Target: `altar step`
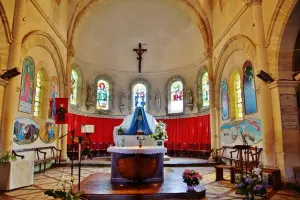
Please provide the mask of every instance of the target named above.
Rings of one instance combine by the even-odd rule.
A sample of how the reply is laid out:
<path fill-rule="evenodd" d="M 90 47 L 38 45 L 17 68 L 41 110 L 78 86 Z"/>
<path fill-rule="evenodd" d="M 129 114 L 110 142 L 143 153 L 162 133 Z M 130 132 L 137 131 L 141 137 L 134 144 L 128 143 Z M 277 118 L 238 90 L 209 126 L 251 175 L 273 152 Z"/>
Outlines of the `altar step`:
<path fill-rule="evenodd" d="M 217 164 L 212 160 L 205 160 L 197 158 L 183 157 L 170 157 L 166 155 L 164 157 L 164 166 L 167 167 L 179 167 L 198 166 L 213 166 Z M 111 159 L 110 155 L 105 157 L 95 157 L 92 159 L 82 160 L 81 163 L 82 166 L 95 166 L 110 167 L 111 165 Z M 57 165 L 62 166 L 70 165 L 71 161 L 70 160 L 66 162 L 61 162 L 61 165 L 57 164 Z M 78 160 L 74 160 L 74 165 L 77 166 L 78 164 Z"/>

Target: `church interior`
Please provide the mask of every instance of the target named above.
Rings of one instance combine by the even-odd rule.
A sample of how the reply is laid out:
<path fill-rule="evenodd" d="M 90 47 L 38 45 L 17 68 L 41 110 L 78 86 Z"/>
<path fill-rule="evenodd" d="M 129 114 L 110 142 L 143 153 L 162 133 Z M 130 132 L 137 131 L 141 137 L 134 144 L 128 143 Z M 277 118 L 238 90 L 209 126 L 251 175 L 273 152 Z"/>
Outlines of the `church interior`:
<path fill-rule="evenodd" d="M 300 1 L 296 0 L 0 0 L 0 199 L 7 200 L 58 199 L 65 200 L 88 199 L 247 199 L 300 199 L 300 138 L 299 123 L 300 89 Z"/>

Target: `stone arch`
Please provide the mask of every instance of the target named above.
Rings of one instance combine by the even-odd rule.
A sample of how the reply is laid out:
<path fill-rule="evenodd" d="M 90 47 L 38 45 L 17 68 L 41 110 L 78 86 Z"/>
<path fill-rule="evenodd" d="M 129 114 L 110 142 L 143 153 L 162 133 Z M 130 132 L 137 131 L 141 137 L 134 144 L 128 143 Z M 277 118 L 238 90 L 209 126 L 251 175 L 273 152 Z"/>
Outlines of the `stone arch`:
<path fill-rule="evenodd" d="M 197 10 L 193 5 L 186 0 L 171 0 L 175 3 L 180 5 L 186 12 L 196 23 L 198 26 L 203 39 L 204 45 L 206 49 L 211 50 L 212 48 L 213 41 L 208 19 L 203 9 L 199 3 L 200 9 L 200 14 Z M 84 15 L 99 2 L 102 0 L 92 0 L 84 6 L 80 11 L 76 17 L 73 24 L 70 25 L 70 31 L 71 29 L 68 39 L 68 44 L 73 45 L 74 36 L 79 23 Z"/>
<path fill-rule="evenodd" d="M 6 36 L 6 39 L 8 43 L 12 43 L 13 39 L 9 24 L 8 18 L 7 18 L 4 7 L 3 6 L 2 2 L 0 2 L 0 16 L 2 21 L 3 29 L 5 30 L 3 30 Z M 2 34 L 2 31 L 1 32 Z"/>
<path fill-rule="evenodd" d="M 170 115 L 174 114 L 175 115 L 182 114 L 184 113 L 184 109 L 185 95 L 183 95 L 183 109 L 182 113 L 171 113 L 169 112 L 171 100 L 171 87 L 172 83 L 174 83 L 176 81 L 181 81 L 181 82 L 183 86 L 182 91 L 185 91 L 185 83 L 184 79 L 180 76 L 174 76 L 170 78 L 169 78 L 166 85 L 165 90 L 166 98 L 165 96 L 166 102 L 166 113 Z"/>
<path fill-rule="evenodd" d="M 208 111 L 206 110 L 210 107 L 208 106 L 204 107 L 203 105 L 203 101 L 202 96 L 203 98 L 202 83 L 202 78 L 204 74 L 205 73 L 207 72 L 208 74 L 208 70 L 207 66 L 203 66 L 198 72 L 197 79 L 196 77 L 197 92 L 196 90 L 197 98 L 197 104 L 198 110 L 199 112 L 204 111 Z"/>
<path fill-rule="evenodd" d="M 246 36 L 242 35 L 238 35 L 229 39 L 224 46 L 220 54 L 220 56 L 217 62 L 216 68 L 214 76 L 215 83 L 215 93 L 219 94 L 220 92 L 221 82 L 222 76 L 226 63 L 229 58 L 234 52 L 241 51 L 245 52 L 250 58 L 250 60 L 255 61 L 256 59 L 256 49 L 255 45 L 251 39 Z M 216 98 L 216 105 L 218 105 L 219 98 Z M 254 69 L 256 68 L 253 65 Z"/>
<path fill-rule="evenodd" d="M 269 32 L 267 40 L 267 48 L 269 56 L 269 62 L 270 70 L 273 76 L 277 79 L 292 79 L 293 61 L 293 51 L 296 39 L 299 32 L 300 27 L 299 18 L 300 6 L 300 2 L 294 1 L 283 1 L 275 15 L 272 19 L 272 25 Z"/>
<path fill-rule="evenodd" d="M 106 111 L 102 110 L 98 110 L 101 113 L 105 114 L 109 114 L 114 108 L 114 95 L 115 83 L 114 81 L 109 75 L 105 74 L 99 74 L 95 79 L 94 86 L 95 84 L 96 102 L 97 105 L 97 95 L 98 81 L 100 80 L 104 80 L 108 82 L 109 86 L 109 109 Z M 97 106 L 96 109 L 97 110 Z"/>
<path fill-rule="evenodd" d="M 62 56 L 57 45 L 53 39 L 49 34 L 42 31 L 33 31 L 24 36 L 24 37 L 22 41 L 22 57 L 26 56 L 29 50 L 30 50 L 34 47 L 39 47 L 43 48 L 48 51 L 50 55 L 53 60 L 56 70 L 58 78 L 59 86 L 59 96 L 63 95 L 65 81 L 66 81 L 64 76 L 65 72 L 64 68 L 64 64 Z"/>
<path fill-rule="evenodd" d="M 151 91 L 151 86 L 147 80 L 143 78 L 136 78 L 136 79 L 132 81 L 129 88 L 130 92 L 130 98 L 129 96 L 130 104 L 130 109 L 129 107 L 130 112 L 131 112 L 135 111 L 133 110 L 134 106 L 133 101 L 132 95 L 133 97 L 133 88 L 136 84 L 140 83 L 144 85 L 145 85 L 147 94 L 146 95 L 146 104 L 147 112 L 151 112 L 151 106 L 150 102 L 151 98 L 151 94 L 152 90 Z"/>

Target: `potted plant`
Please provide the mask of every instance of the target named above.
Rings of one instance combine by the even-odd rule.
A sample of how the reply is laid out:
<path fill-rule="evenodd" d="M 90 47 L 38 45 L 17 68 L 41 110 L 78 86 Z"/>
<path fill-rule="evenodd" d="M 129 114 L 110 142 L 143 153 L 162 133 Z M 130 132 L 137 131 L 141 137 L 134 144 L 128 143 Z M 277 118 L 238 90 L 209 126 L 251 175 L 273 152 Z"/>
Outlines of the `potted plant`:
<path fill-rule="evenodd" d="M 62 187 L 60 188 L 56 188 L 52 190 L 46 190 L 44 193 L 44 194 L 55 198 L 55 199 L 68 200 L 75 200 L 86 199 L 82 197 L 84 193 L 83 191 L 80 191 L 76 193 L 73 193 L 72 190 L 75 179 L 75 178 L 73 175 L 72 177 L 67 179 L 63 178 L 63 182 L 61 184 Z M 70 185 L 68 188 L 66 185 L 68 181 L 70 181 Z"/>
<path fill-rule="evenodd" d="M 261 174 L 261 169 L 257 168 L 254 168 L 251 173 L 249 173 L 246 175 L 236 174 L 235 180 L 236 182 L 236 194 L 245 195 L 247 199 L 251 200 L 255 198 L 253 197 L 256 196 L 265 197 L 267 193 L 267 181 L 263 180 Z"/>
<path fill-rule="evenodd" d="M 155 133 L 151 134 L 151 136 L 150 137 L 154 139 L 157 143 L 158 146 L 162 146 L 164 141 L 166 141 L 168 138 L 166 130 L 166 124 L 160 121 L 156 126 L 156 128 Z"/>
<path fill-rule="evenodd" d="M 124 130 L 121 126 L 118 130 L 118 135 L 124 135 L 125 133 L 125 128 Z"/>
<path fill-rule="evenodd" d="M 193 191 L 195 186 L 198 186 L 200 182 L 203 178 L 203 176 L 196 171 L 192 170 L 185 170 L 182 176 L 183 178 L 183 183 L 184 181 L 187 185 L 187 187 L 189 191 Z"/>
<path fill-rule="evenodd" d="M 86 159 L 89 157 L 90 157 L 91 153 L 90 149 L 87 147 L 85 147 L 83 151 L 83 158 Z"/>

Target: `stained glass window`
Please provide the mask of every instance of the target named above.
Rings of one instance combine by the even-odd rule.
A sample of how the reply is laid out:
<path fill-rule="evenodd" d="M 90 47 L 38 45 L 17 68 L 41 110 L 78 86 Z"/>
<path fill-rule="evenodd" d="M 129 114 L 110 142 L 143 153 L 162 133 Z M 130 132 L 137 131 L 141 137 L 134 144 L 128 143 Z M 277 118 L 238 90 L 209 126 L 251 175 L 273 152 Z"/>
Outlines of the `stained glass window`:
<path fill-rule="evenodd" d="M 103 80 L 99 80 L 97 83 L 97 109 L 102 110 L 109 110 L 109 84 L 108 82 Z"/>
<path fill-rule="evenodd" d="M 55 118 L 56 112 L 56 98 L 58 93 L 57 90 L 57 78 L 55 77 L 53 77 L 51 78 L 50 93 L 49 105 L 48 116 L 50 118 Z"/>
<path fill-rule="evenodd" d="M 203 106 L 209 106 L 209 83 L 208 74 L 209 73 L 205 72 L 202 77 L 202 96 Z"/>
<path fill-rule="evenodd" d="M 240 76 L 237 72 L 234 79 L 235 89 L 235 100 L 236 106 L 235 110 L 236 118 L 242 118 L 243 113 L 242 106 L 242 96 L 241 83 Z"/>
<path fill-rule="evenodd" d="M 181 81 L 176 81 L 171 84 L 171 100 L 169 113 L 179 113 L 183 112 L 183 85 Z"/>
<path fill-rule="evenodd" d="M 77 99 L 77 91 L 78 79 L 78 75 L 76 71 L 74 70 L 72 70 L 71 75 L 71 88 L 70 103 L 74 105 L 76 105 Z"/>
<path fill-rule="evenodd" d="M 43 78 L 42 73 L 40 70 L 37 74 L 37 81 L 35 93 L 35 97 L 34 112 L 34 116 L 38 117 L 39 116 L 40 116 L 41 105 L 42 89 L 42 84 Z"/>
<path fill-rule="evenodd" d="M 134 109 L 137 107 L 144 107 L 145 111 L 147 107 L 146 105 L 147 101 L 147 90 L 145 85 L 140 83 L 136 83 L 138 84 L 134 85 L 133 90 L 133 99 L 132 97 L 133 101 Z"/>

